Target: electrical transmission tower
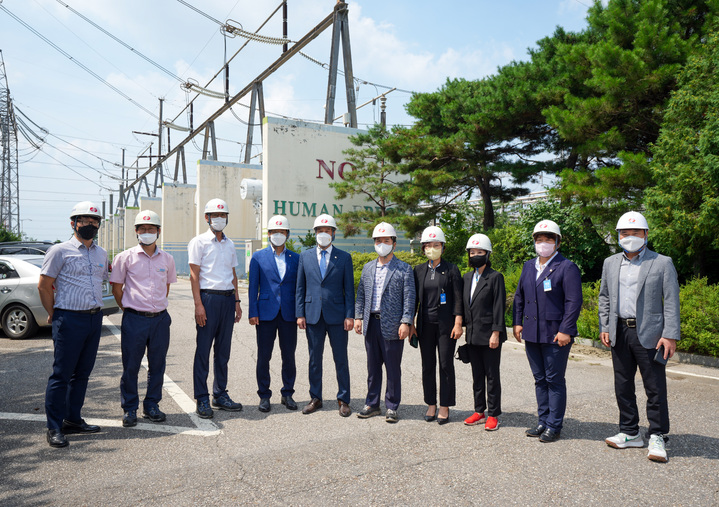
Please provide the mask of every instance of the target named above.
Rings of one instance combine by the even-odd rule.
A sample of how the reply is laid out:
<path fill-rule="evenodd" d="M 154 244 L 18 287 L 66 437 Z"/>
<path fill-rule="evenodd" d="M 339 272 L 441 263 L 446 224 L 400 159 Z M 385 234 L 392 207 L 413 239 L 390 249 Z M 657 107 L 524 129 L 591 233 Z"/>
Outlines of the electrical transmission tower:
<path fill-rule="evenodd" d="M 0 175 L 0 223 L 7 231 L 20 234 L 19 204 L 18 167 L 18 146 L 17 125 L 10 94 L 2 51 L 0 49 L 0 163 L 2 171 Z"/>

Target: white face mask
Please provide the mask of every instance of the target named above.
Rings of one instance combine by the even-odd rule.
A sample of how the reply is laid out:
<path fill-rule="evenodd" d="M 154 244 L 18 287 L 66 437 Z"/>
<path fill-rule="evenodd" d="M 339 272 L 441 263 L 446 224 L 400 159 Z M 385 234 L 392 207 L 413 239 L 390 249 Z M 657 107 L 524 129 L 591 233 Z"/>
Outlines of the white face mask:
<path fill-rule="evenodd" d="M 285 235 L 281 233 L 275 233 L 271 235 L 270 236 L 270 240 L 271 244 L 278 247 L 284 245 L 287 239 Z"/>
<path fill-rule="evenodd" d="M 639 251 L 646 243 L 646 239 L 634 236 L 628 236 L 619 239 L 620 246 L 627 252 L 632 253 Z"/>
<path fill-rule="evenodd" d="M 324 248 L 330 245 L 332 241 L 332 237 L 330 234 L 326 233 L 322 232 L 324 233 L 318 233 L 316 236 L 316 240 L 318 245 Z"/>
<path fill-rule="evenodd" d="M 219 232 L 223 230 L 226 226 L 227 222 L 227 218 L 222 218 L 218 217 L 216 218 L 211 218 L 210 223 L 211 228 L 215 231 Z"/>
<path fill-rule="evenodd" d="M 140 244 L 145 245 L 149 245 L 153 244 L 157 240 L 158 234 L 156 233 L 144 233 L 142 234 L 138 234 L 137 236 L 140 243 Z"/>
<path fill-rule="evenodd" d="M 536 242 L 535 245 L 535 250 L 538 256 L 545 258 L 551 257 L 555 250 L 556 243 Z"/>
<path fill-rule="evenodd" d="M 380 244 L 375 244 L 374 247 L 376 252 L 380 257 L 384 257 L 388 255 L 392 252 L 393 246 L 392 244 L 382 243 L 378 243 Z"/>
<path fill-rule="evenodd" d="M 440 247 L 433 247 L 431 248 L 426 248 L 424 252 L 426 257 L 431 260 L 435 260 L 440 259 L 440 258 L 442 254 L 442 248 Z"/>

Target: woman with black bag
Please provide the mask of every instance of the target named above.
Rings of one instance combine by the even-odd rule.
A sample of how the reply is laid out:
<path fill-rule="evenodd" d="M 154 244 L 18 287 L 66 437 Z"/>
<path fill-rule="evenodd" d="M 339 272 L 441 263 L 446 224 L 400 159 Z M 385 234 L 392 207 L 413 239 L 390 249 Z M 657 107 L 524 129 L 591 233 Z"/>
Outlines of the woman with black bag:
<path fill-rule="evenodd" d="M 419 341 L 422 363 L 422 377 L 424 400 L 428 407 L 425 417 L 427 423 L 436 420 L 441 425 L 449 423 L 449 407 L 456 405 L 456 389 L 454 363 L 456 340 L 462 336 L 462 278 L 457 266 L 442 259 L 446 240 L 443 232 L 439 227 L 431 226 L 424 230 L 421 237 L 422 251 L 430 261 L 415 266 L 414 273 L 417 298 L 416 327 Z M 439 356 L 439 410 L 437 410 L 437 356 Z"/>
<path fill-rule="evenodd" d="M 467 346 L 472 369 L 475 413 L 463 421 L 467 425 L 485 424 L 485 430 L 490 431 L 498 429 L 499 424 L 498 417 L 501 413 L 500 363 L 502 344 L 507 338 L 504 317 L 506 306 L 506 292 L 503 275 L 492 269 L 489 259 L 492 249 L 491 241 L 486 235 L 476 234 L 469 238 L 467 245 L 468 261 L 472 270 L 464 275 L 464 284 L 463 299 Z"/>

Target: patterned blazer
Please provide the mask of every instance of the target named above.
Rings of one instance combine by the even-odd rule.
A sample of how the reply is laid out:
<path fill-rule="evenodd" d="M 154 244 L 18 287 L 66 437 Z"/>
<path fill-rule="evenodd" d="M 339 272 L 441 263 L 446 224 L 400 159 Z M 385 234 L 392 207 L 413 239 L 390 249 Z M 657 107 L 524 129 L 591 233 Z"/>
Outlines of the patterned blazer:
<path fill-rule="evenodd" d="M 402 323 L 411 324 L 413 320 L 415 301 L 415 288 L 414 279 L 411 267 L 406 263 L 393 256 L 387 267 L 388 271 L 384 283 L 380 305 L 380 323 L 382 335 L 385 340 L 399 340 L 399 327 Z M 376 259 L 364 264 L 355 301 L 355 319 L 363 319 L 363 334 L 367 333 L 371 309 L 377 260 Z"/>

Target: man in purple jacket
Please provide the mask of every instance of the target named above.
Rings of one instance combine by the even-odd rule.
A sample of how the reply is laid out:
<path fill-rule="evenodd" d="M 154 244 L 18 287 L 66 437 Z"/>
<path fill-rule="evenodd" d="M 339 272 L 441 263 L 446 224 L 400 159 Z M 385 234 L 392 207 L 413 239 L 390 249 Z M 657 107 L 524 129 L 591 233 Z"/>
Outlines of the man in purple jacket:
<path fill-rule="evenodd" d="M 514 300 L 513 317 L 513 333 L 517 341 L 525 340 L 525 349 L 535 381 L 535 386 L 538 409 L 538 425 L 526 431 L 528 437 L 539 437 L 540 442 L 553 442 L 559 439 L 566 407 L 566 389 L 565 374 L 572 342 L 577 333 L 577 321 L 582 305 L 581 275 L 578 267 L 558 252 L 561 240 L 561 233 L 558 225 L 550 220 L 542 220 L 534 227 L 533 236 L 538 257 L 524 263 Z"/>

